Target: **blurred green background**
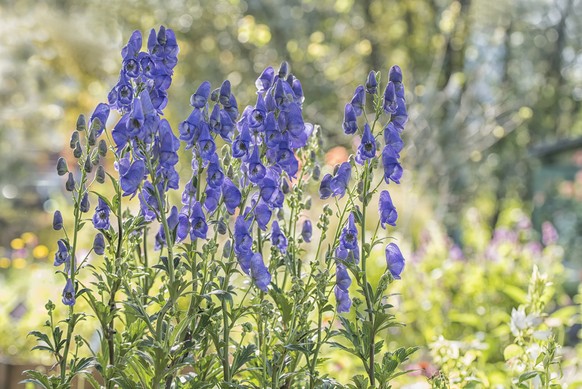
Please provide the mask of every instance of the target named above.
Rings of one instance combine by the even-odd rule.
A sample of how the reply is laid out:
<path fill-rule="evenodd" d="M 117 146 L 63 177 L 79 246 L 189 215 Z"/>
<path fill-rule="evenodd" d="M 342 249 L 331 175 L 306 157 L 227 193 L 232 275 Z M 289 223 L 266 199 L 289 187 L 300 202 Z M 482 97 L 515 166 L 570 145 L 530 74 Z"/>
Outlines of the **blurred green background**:
<path fill-rule="evenodd" d="M 56 237 L 49 228 L 53 210 L 70 206 L 54 167 L 58 156 L 71 157 L 65 146 L 79 113 L 90 114 L 95 105 L 106 100 L 107 93 L 117 79 L 121 59 L 120 50 L 133 30 L 147 31 L 162 24 L 175 30 L 181 49 L 169 97 L 167 116 L 174 129 L 189 112 L 189 97 L 204 79 L 215 85 L 229 78 L 241 107 L 254 103 L 254 81 L 261 70 L 287 59 L 293 72 L 304 84 L 306 120 L 323 126 L 328 162 L 342 154 L 339 145 L 351 152 L 355 145 L 340 131 L 344 105 L 372 68 L 386 73 L 393 63 L 403 67 L 410 118 L 404 137 L 403 165 L 406 173 L 402 186 L 392 189 L 401 216 L 397 232 L 408 256 L 416 258 L 406 271 L 425 271 L 439 279 L 433 268 L 447 267 L 459 281 L 464 270 L 450 264 L 462 257 L 480 269 L 488 268 L 480 261 L 494 241 L 494 231 L 514 227 L 524 220 L 534 221 L 526 240 L 540 242 L 542 222 L 549 221 L 556 227 L 562 251 L 558 261 L 567 267 L 558 273 L 564 288 L 562 304 L 568 304 L 581 278 L 582 218 L 582 0 L 419 0 L 399 1 L 377 0 L 216 0 L 212 1 L 160 0 L 57 0 L 51 1 L 1 0 L 0 5 L 0 290 L 0 354 L 15 360 L 29 360 L 27 331 L 44 320 L 38 317 L 47 298 L 58 299 L 60 286 L 50 284 Z M 516 287 L 526 287 L 532 256 L 516 273 Z M 507 254 L 491 280 L 509 275 L 513 257 Z M 430 342 L 434 325 L 429 329 L 415 327 L 418 342 Z M 439 302 L 453 305 L 454 297 L 444 284 Z M 436 241 L 441 250 L 428 256 L 426 248 Z M 452 338 L 463 334 L 441 323 Z M 404 319 L 423 321 L 408 312 Z M 515 306 L 510 299 L 501 305 Z M 18 336 L 8 335 L 17 328 Z M 441 312 L 450 321 L 449 312 Z"/>

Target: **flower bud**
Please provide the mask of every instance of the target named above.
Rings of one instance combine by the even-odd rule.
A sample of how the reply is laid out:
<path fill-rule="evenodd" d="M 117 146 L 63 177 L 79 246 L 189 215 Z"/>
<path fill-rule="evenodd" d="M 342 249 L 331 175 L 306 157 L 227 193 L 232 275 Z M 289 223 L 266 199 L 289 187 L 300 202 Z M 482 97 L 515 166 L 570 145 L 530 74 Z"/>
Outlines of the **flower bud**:
<path fill-rule="evenodd" d="M 85 193 L 80 203 L 80 208 L 81 212 L 88 212 L 90 208 L 90 204 L 87 191 Z"/>
<path fill-rule="evenodd" d="M 290 187 L 288 181 L 285 179 L 283 179 L 281 186 L 281 190 L 284 194 L 288 194 L 290 191 Z"/>
<path fill-rule="evenodd" d="M 55 230 L 59 230 L 63 228 L 63 219 L 60 210 L 56 210 L 54 213 L 53 220 L 53 229 Z"/>
<path fill-rule="evenodd" d="M 94 129 L 94 125 L 92 125 L 89 132 L 87 139 L 89 146 L 94 146 L 96 143 L 96 139 L 95 135 L 96 131 Z M 94 122 L 99 120 L 95 118 Z"/>
<path fill-rule="evenodd" d="M 57 172 L 59 176 L 61 176 L 65 175 L 68 171 L 67 163 L 63 157 L 60 157 L 57 162 Z"/>
<path fill-rule="evenodd" d="M 319 181 L 321 174 L 321 169 L 319 165 L 315 165 L 313 171 L 312 176 L 315 181 Z"/>
<path fill-rule="evenodd" d="M 217 230 L 219 234 L 224 235 L 227 233 L 227 228 L 226 224 L 223 220 L 219 220 L 217 226 Z"/>
<path fill-rule="evenodd" d="M 88 156 L 85 160 L 84 167 L 84 171 L 88 173 L 90 173 L 92 170 L 92 165 L 91 161 L 89 157 Z"/>
<path fill-rule="evenodd" d="M 289 65 L 288 64 L 286 61 L 283 61 L 280 65 L 280 66 L 278 70 L 278 75 L 281 79 L 285 79 L 287 77 Z"/>
<path fill-rule="evenodd" d="M 101 156 L 105 157 L 107 153 L 107 145 L 105 140 L 103 139 L 102 138 L 99 142 L 98 147 L 98 152 Z"/>
<path fill-rule="evenodd" d="M 77 120 L 76 127 L 76 131 L 80 132 L 86 130 L 86 120 L 84 115 L 83 114 L 79 115 L 79 116 Z M 78 134 L 77 135 L 78 137 Z"/>
<path fill-rule="evenodd" d="M 98 166 L 95 177 L 95 179 L 98 183 L 103 184 L 105 181 L 105 172 L 104 167 L 100 165 L 101 166 Z"/>
<path fill-rule="evenodd" d="M 75 149 L 76 146 L 79 141 L 79 133 L 78 131 L 74 131 L 71 136 L 70 143 L 70 145 L 69 143 L 71 149 Z"/>
<path fill-rule="evenodd" d="M 210 100 L 214 102 L 217 102 L 219 97 L 220 92 L 220 88 L 217 88 L 212 91 L 210 96 Z"/>
<path fill-rule="evenodd" d="M 229 258 L 231 253 L 231 242 L 229 239 L 225 244 L 223 250 L 223 257 L 225 258 Z"/>
<path fill-rule="evenodd" d="M 71 192 L 74 190 L 75 186 L 75 181 L 72 173 L 70 172 L 69 172 L 67 181 L 66 182 L 65 187 L 67 191 Z"/>
<path fill-rule="evenodd" d="M 99 153 L 95 150 L 93 150 L 91 156 L 91 164 L 95 166 L 99 164 L 100 158 Z"/>
<path fill-rule="evenodd" d="M 305 208 L 306 210 L 310 210 L 312 205 L 312 200 L 310 196 L 306 199 L 305 204 Z"/>
<path fill-rule="evenodd" d="M 82 155 L 82 151 L 81 146 L 79 142 L 78 140 L 73 151 L 73 154 L 75 158 L 80 158 Z"/>
<path fill-rule="evenodd" d="M 99 255 L 104 255 L 105 245 L 104 237 L 102 233 L 97 233 L 97 234 L 94 239 L 93 245 L 93 249 L 95 253 Z"/>

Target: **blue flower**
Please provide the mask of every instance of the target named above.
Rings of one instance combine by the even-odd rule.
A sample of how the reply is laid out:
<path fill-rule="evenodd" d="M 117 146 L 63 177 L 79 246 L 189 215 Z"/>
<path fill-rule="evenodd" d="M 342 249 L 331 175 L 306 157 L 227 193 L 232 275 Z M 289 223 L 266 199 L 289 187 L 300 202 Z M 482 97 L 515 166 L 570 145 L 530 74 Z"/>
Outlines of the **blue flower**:
<path fill-rule="evenodd" d="M 108 104 L 101 103 L 98 104 L 90 118 L 91 123 L 96 119 L 100 120 L 100 125 L 95 134 L 94 133 L 96 139 L 101 135 L 105 128 L 106 123 L 110 113 L 110 109 Z"/>
<path fill-rule="evenodd" d="M 249 166 L 248 168 L 249 174 L 249 178 L 251 182 L 256 184 L 265 177 L 266 173 L 266 168 L 262 163 L 260 159 L 259 152 L 259 147 L 257 144 L 254 149 L 248 162 Z"/>
<path fill-rule="evenodd" d="M 357 117 L 354 109 L 352 105 L 348 103 L 345 105 L 344 114 L 344 118 L 342 126 L 345 133 L 348 134 L 354 134 L 358 130 L 357 121 Z"/>
<path fill-rule="evenodd" d="M 145 162 L 142 160 L 137 160 L 131 163 L 128 157 L 122 159 L 116 164 L 120 175 L 120 186 L 123 191 L 123 196 L 126 196 L 135 194 L 145 175 L 146 171 Z"/>
<path fill-rule="evenodd" d="M 132 34 L 126 46 L 123 47 L 121 53 L 123 59 L 130 59 L 138 56 L 142 46 L 142 36 L 140 31 L 136 30 Z"/>
<path fill-rule="evenodd" d="M 371 131 L 370 127 L 367 122 L 364 126 L 364 130 L 360 145 L 358 148 L 356 158 L 356 162 L 363 165 L 365 160 L 373 159 L 376 155 L 376 141 Z"/>
<path fill-rule="evenodd" d="M 140 212 L 141 214 L 147 222 L 154 220 L 159 210 L 158 202 L 155 196 L 155 190 L 153 185 L 149 181 L 145 181 L 142 190 L 138 196 L 140 203 Z"/>
<path fill-rule="evenodd" d="M 355 113 L 358 118 L 363 112 L 365 104 L 365 92 L 364 87 L 361 85 L 356 88 L 356 89 L 350 103 L 353 107 Z"/>
<path fill-rule="evenodd" d="M 321 199 L 325 199 L 329 198 L 332 194 L 333 192 L 331 188 L 331 183 L 333 178 L 331 174 L 325 174 L 320 184 L 319 193 Z"/>
<path fill-rule="evenodd" d="M 337 305 L 337 312 L 340 313 L 346 313 L 350 311 L 351 305 L 351 300 L 347 291 L 344 291 L 337 286 L 334 289 Z"/>
<path fill-rule="evenodd" d="M 390 146 L 385 146 L 382 155 L 382 161 L 384 169 L 384 179 L 387 184 L 392 181 L 398 184 L 400 183 L 400 178 L 402 177 L 403 171 L 401 166 L 398 161 L 398 156 Z"/>
<path fill-rule="evenodd" d="M 395 114 L 397 107 L 396 96 L 395 85 L 391 80 L 387 85 L 385 90 L 384 95 L 383 109 L 385 113 L 390 114 Z"/>
<path fill-rule="evenodd" d="M 351 166 L 349 162 L 345 162 L 340 165 L 336 174 L 331 181 L 330 184 L 333 196 L 338 196 L 343 197 L 348 187 L 351 176 Z"/>
<path fill-rule="evenodd" d="M 267 111 L 263 95 L 259 93 L 255 107 L 249 116 L 249 126 L 252 128 L 259 128 L 260 132 L 267 115 Z"/>
<path fill-rule="evenodd" d="M 262 93 L 268 90 L 272 85 L 275 76 L 273 67 L 267 67 L 267 68 L 263 70 L 263 71 L 257 80 L 256 79 L 255 85 L 259 93 Z"/>
<path fill-rule="evenodd" d="M 391 147 L 395 154 L 399 155 L 399 154 L 403 147 L 404 143 L 400 136 L 400 132 L 393 122 L 389 122 L 384 129 L 384 139 L 387 146 Z"/>
<path fill-rule="evenodd" d="M 68 263 L 69 262 L 71 257 L 70 255 L 68 246 L 65 240 L 61 239 L 57 242 L 58 247 L 57 251 L 55 254 L 54 262 L 54 266 L 59 266 L 64 263 Z"/>
<path fill-rule="evenodd" d="M 257 202 L 255 206 L 256 199 L 253 199 L 254 211 L 254 216 L 260 229 L 265 231 L 268 224 L 270 220 L 272 215 L 272 211 L 268 204 L 261 198 L 259 196 L 258 200 L 258 204 Z"/>
<path fill-rule="evenodd" d="M 218 204 L 220 200 L 221 193 L 221 189 L 215 189 L 211 187 L 207 187 L 205 193 L 205 197 L 204 206 L 209 213 L 213 213 L 218 207 Z M 233 214 L 236 206 L 231 210 Z M 224 186 L 224 181 L 223 184 Z"/>
<path fill-rule="evenodd" d="M 195 108 L 203 108 L 206 104 L 210 95 L 211 89 L 211 85 L 209 81 L 204 81 L 198 88 L 196 92 L 191 96 L 190 100 L 190 104 Z"/>
<path fill-rule="evenodd" d="M 186 120 L 180 123 L 178 128 L 180 134 L 179 139 L 186 142 L 186 149 L 193 147 L 194 143 L 197 141 L 200 134 L 200 128 L 199 126 L 201 121 L 202 115 L 201 111 L 198 109 L 194 109 Z"/>
<path fill-rule="evenodd" d="M 200 153 L 200 157 L 204 160 L 209 160 L 215 152 L 216 146 L 214 141 L 210 134 L 208 125 L 202 121 L 200 124 L 201 129 L 200 130 L 200 134 L 197 141 L 198 146 Z"/>
<path fill-rule="evenodd" d="M 379 206 L 380 219 L 382 228 L 385 228 L 385 224 L 389 224 L 395 227 L 398 216 L 396 209 L 393 204 L 391 197 L 388 191 L 384 190 L 380 193 Z"/>
<path fill-rule="evenodd" d="M 339 263 L 336 266 L 336 283 L 337 287 L 341 289 L 343 291 L 348 292 L 348 290 L 352 282 L 348 272 L 345 266 Z"/>
<path fill-rule="evenodd" d="M 281 172 L 280 170 L 274 167 L 269 167 L 264 178 L 260 182 L 258 185 L 260 189 L 260 195 L 263 200 L 269 205 L 274 206 L 274 204 L 277 200 L 280 194 L 279 183 Z"/>
<path fill-rule="evenodd" d="M 71 279 L 69 277 L 66 282 L 66 284 L 62 294 L 62 300 L 63 304 L 70 306 L 73 306 L 75 303 L 75 289 Z"/>
<path fill-rule="evenodd" d="M 88 212 L 90 208 L 90 204 L 87 191 L 85 192 L 81 200 L 79 207 L 80 211 L 86 213 L 84 212 Z"/>
<path fill-rule="evenodd" d="M 195 202 L 192 207 L 192 211 L 190 217 L 190 226 L 191 224 L 190 235 L 192 241 L 198 238 L 206 239 L 208 228 L 205 216 L 201 206 L 199 202 Z"/>
<path fill-rule="evenodd" d="M 252 247 L 253 240 L 250 234 L 249 227 L 250 229 L 250 220 L 248 223 L 243 215 L 239 215 L 235 221 L 234 232 L 234 249 L 236 254 L 247 253 L 251 251 Z"/>
<path fill-rule="evenodd" d="M 164 168 L 169 169 L 176 165 L 178 161 L 178 156 L 177 152 L 180 146 L 180 143 L 173 133 L 169 123 L 165 118 L 160 122 L 159 129 L 159 159 L 160 165 Z"/>
<path fill-rule="evenodd" d="M 366 87 L 366 92 L 372 95 L 376 94 L 378 85 L 375 72 L 374 71 L 370 71 L 368 75 L 365 87 Z"/>
<path fill-rule="evenodd" d="M 213 132 L 217 134 L 220 134 L 221 130 L 220 111 L 221 111 L 220 106 L 221 105 L 215 104 L 213 108 L 208 122 L 209 126 L 211 132 Z"/>
<path fill-rule="evenodd" d="M 230 81 L 226 80 L 221 84 L 219 95 L 219 103 L 226 107 L 230 106 L 231 86 Z"/>
<path fill-rule="evenodd" d="M 244 123 L 246 124 L 241 124 L 240 133 L 238 137 L 235 140 L 232 145 L 232 149 L 233 157 L 240 158 L 244 161 L 248 158 L 251 145 L 251 137 L 249 129 L 248 124 Z"/>
<path fill-rule="evenodd" d="M 395 83 L 401 83 L 402 81 L 402 73 L 401 68 L 397 65 L 395 65 L 390 68 L 389 73 L 389 81 L 391 81 Z"/>
<path fill-rule="evenodd" d="M 94 239 L 93 245 L 93 249 L 96 254 L 99 255 L 104 255 L 105 245 L 104 237 L 102 233 L 97 233 Z"/>
<path fill-rule="evenodd" d="M 387 267 L 391 274 L 394 279 L 401 279 L 401 274 L 403 270 L 405 265 L 405 261 L 403 256 L 400 250 L 396 244 L 391 243 L 386 246 L 386 255 Z"/>
<path fill-rule="evenodd" d="M 178 226 L 177 224 L 176 232 L 177 242 L 180 242 L 184 240 L 188 235 L 190 231 L 190 221 L 188 215 L 181 212 L 178 217 Z"/>
<path fill-rule="evenodd" d="M 207 172 L 207 182 L 209 187 L 216 188 L 220 188 L 224 181 L 224 174 L 221 168 L 220 163 L 218 159 L 218 155 L 214 154 L 209 164 Z"/>
<path fill-rule="evenodd" d="M 292 89 L 294 93 L 295 97 L 295 103 L 300 104 L 300 105 L 303 103 L 304 99 L 304 95 L 302 85 L 299 79 L 294 79 L 292 83 Z"/>
<path fill-rule="evenodd" d="M 358 239 L 358 233 L 357 229 L 355 225 L 355 221 L 353 213 L 350 213 L 348 220 L 348 224 L 344 228 L 341 233 L 340 238 L 340 244 L 343 248 L 351 250 L 357 249 L 358 245 L 357 237 Z"/>
<path fill-rule="evenodd" d="M 194 183 L 192 182 L 196 179 L 191 179 L 193 180 L 188 181 L 185 186 L 182 195 L 181 200 L 182 204 L 187 205 L 192 204 L 196 199 L 197 189 Z"/>
<path fill-rule="evenodd" d="M 251 258 L 250 264 L 250 268 L 251 276 L 255 284 L 258 288 L 264 292 L 268 292 L 268 286 L 271 281 L 271 276 L 268 270 L 263 261 L 262 255 L 259 253 L 255 253 Z"/>
<path fill-rule="evenodd" d="M 281 253 L 285 254 L 287 249 L 288 243 L 287 239 L 284 234 L 281 230 L 277 221 L 275 220 L 272 225 L 271 240 L 272 245 L 278 248 L 281 252 Z"/>
<path fill-rule="evenodd" d="M 311 242 L 312 232 L 312 225 L 311 221 L 307 219 L 307 220 L 304 221 L 302 228 L 301 234 L 304 241 L 308 243 Z"/>
<path fill-rule="evenodd" d="M 228 177 L 225 177 L 223 182 L 222 187 L 223 200 L 227 208 L 227 210 L 230 214 L 234 214 L 235 209 L 239 206 L 242 198 L 241 192 Z"/>
<path fill-rule="evenodd" d="M 60 210 L 56 210 L 54 213 L 53 220 L 53 229 L 55 230 L 59 230 L 63 228 L 63 219 Z"/>
<path fill-rule="evenodd" d="M 110 216 L 110 209 L 106 202 L 100 197 L 98 199 L 98 204 L 95 209 L 95 213 L 92 219 L 93 224 L 96 229 L 101 229 L 105 230 L 109 229 L 110 225 L 109 214 Z"/>

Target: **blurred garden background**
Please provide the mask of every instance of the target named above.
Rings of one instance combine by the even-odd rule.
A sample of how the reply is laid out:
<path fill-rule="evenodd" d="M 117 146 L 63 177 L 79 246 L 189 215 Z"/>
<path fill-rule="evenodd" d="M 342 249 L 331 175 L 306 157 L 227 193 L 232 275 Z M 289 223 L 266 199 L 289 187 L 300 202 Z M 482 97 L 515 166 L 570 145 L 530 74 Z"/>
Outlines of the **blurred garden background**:
<path fill-rule="evenodd" d="M 547 307 L 563 350 L 564 374 L 573 387 L 581 387 L 578 336 L 580 313 L 578 293 L 582 272 L 582 0 L 405 0 L 224 0 L 202 1 L 172 0 L 53 0 L 0 0 L 0 357 L 5 364 L 42 363 L 41 356 L 29 351 L 35 342 L 26 334 L 44 323 L 44 303 L 60 300 L 61 284 L 52 285 L 57 236 L 50 227 L 54 209 L 73 209 L 54 167 L 59 156 L 72 160 L 67 144 L 79 113 L 90 114 L 117 81 L 121 48 L 133 30 L 147 31 L 162 24 L 175 30 L 180 48 L 179 61 L 171 88 L 168 119 L 174 128 L 190 112 L 189 97 L 204 79 L 216 85 L 229 78 L 241 106 L 254 102 L 254 81 L 262 69 L 287 59 L 294 74 L 302 80 L 306 101 L 304 118 L 323 127 L 326 165 L 342 162 L 355 148 L 341 130 L 344 104 L 372 68 L 386 74 L 392 63 L 402 66 L 410 119 L 404 135 L 403 166 L 406 172 L 401 187 L 391 188 L 400 217 L 396 233 L 408 262 L 395 301 L 404 328 L 396 329 L 387 340 L 396 345 L 423 345 L 414 357 L 412 381 L 422 382 L 444 366 L 437 352 L 459 353 L 468 364 L 464 369 L 490 385 L 502 382 L 507 356 L 504 347 L 511 342 L 510 318 L 512 309 L 526 302 L 529 279 L 535 263 L 554 283 Z M 337 358 L 329 371 L 348 376 L 351 361 Z M 314 200 L 314 220 L 321 213 Z"/>

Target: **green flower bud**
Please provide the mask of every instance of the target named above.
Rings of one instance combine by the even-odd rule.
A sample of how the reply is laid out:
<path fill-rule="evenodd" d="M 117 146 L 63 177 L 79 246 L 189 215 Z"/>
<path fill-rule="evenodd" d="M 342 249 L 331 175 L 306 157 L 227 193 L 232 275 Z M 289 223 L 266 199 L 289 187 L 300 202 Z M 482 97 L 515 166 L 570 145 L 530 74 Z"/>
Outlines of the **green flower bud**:
<path fill-rule="evenodd" d="M 84 115 L 82 114 L 78 117 L 76 125 L 76 131 L 85 131 L 86 129 L 86 120 Z M 77 135 L 78 137 L 78 134 Z"/>
<path fill-rule="evenodd" d="M 96 172 L 95 179 L 98 183 L 103 184 L 105 181 L 105 171 L 103 166 L 101 165 L 99 165 Z"/>
<path fill-rule="evenodd" d="M 74 131 L 71 136 L 70 143 L 70 147 L 71 149 L 75 149 L 77 144 L 79 141 L 79 133 L 78 131 Z"/>
<path fill-rule="evenodd" d="M 108 148 L 106 143 L 105 140 L 101 139 L 99 142 L 98 147 L 98 154 L 104 157 L 106 156 Z"/>

